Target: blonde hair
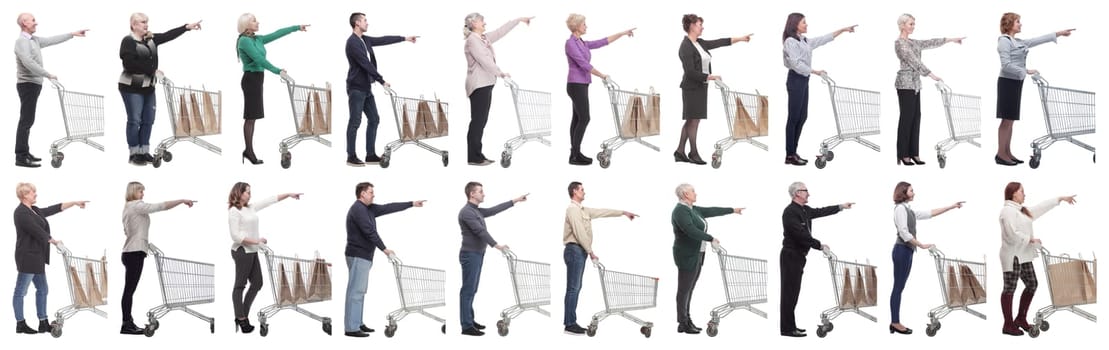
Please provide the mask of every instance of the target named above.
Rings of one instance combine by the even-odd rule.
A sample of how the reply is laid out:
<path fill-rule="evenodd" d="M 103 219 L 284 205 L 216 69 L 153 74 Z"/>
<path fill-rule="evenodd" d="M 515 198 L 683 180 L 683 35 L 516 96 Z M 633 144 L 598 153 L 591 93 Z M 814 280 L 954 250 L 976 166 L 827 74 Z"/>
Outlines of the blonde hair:
<path fill-rule="evenodd" d="M 464 38 L 467 38 L 472 33 L 473 27 L 473 22 L 479 20 L 483 19 L 483 16 L 477 12 L 468 14 L 465 18 L 464 27 Z"/>
<path fill-rule="evenodd" d="M 577 13 L 573 13 L 568 16 L 566 22 L 567 26 L 570 31 L 574 32 L 585 22 L 586 18 L 585 16 Z"/>
<path fill-rule="evenodd" d="M 138 193 L 145 190 L 144 185 L 136 181 L 128 183 L 126 190 L 125 199 L 127 202 L 139 199 L 138 197 Z"/>
<path fill-rule="evenodd" d="M 897 24 L 899 29 L 906 24 L 911 20 L 915 21 L 915 17 L 910 14 L 906 13 L 904 14 L 903 14 L 898 17 Z"/>
<path fill-rule="evenodd" d="M 139 12 L 135 12 L 137 13 L 133 13 L 130 17 L 130 28 L 133 32 L 134 28 L 134 25 L 138 22 L 146 20 L 146 21 L 150 20 L 146 14 Z"/>
<path fill-rule="evenodd" d="M 21 183 L 23 182 L 17 184 L 16 190 L 17 198 L 22 201 L 24 196 L 28 193 L 33 191 L 37 191 L 35 186 L 30 183 Z"/>
<path fill-rule="evenodd" d="M 237 25 L 237 29 L 239 34 L 245 35 L 249 29 L 249 25 L 252 20 L 257 20 L 254 14 L 248 13 L 244 13 L 239 17 Z"/>

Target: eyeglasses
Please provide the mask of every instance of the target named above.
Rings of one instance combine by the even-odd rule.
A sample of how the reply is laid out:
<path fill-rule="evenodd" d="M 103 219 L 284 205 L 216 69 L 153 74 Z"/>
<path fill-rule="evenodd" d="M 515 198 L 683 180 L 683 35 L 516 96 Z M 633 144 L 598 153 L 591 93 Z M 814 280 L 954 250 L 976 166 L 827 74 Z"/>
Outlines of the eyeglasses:
<path fill-rule="evenodd" d="M 806 189 L 800 189 L 796 191 L 799 192 L 804 192 L 808 193 L 810 191 Z"/>

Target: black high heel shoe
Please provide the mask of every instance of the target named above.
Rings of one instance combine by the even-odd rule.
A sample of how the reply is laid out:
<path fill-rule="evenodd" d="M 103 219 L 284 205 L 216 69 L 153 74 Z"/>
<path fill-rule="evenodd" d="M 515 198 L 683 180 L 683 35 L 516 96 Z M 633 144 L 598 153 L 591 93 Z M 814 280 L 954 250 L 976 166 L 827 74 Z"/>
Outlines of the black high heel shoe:
<path fill-rule="evenodd" d="M 920 159 L 921 158 L 914 156 L 916 157 L 912 157 L 912 161 L 917 165 L 925 165 L 925 162 Z"/>
<path fill-rule="evenodd" d="M 674 155 L 675 162 L 691 162 L 691 160 L 684 154 L 675 150 Z"/>
<path fill-rule="evenodd" d="M 892 325 L 890 325 L 889 328 L 890 334 L 896 333 L 908 335 L 913 333 L 912 329 L 905 327 L 905 330 L 900 330 L 898 329 Z"/>
<path fill-rule="evenodd" d="M 897 161 L 899 165 L 911 166 L 916 165 L 913 160 L 907 157 L 903 158 L 898 158 Z"/>
<path fill-rule="evenodd" d="M 689 162 L 695 164 L 700 165 L 704 165 L 708 163 L 706 162 L 700 158 L 699 154 L 691 152 L 688 156 Z"/>
<path fill-rule="evenodd" d="M 241 164 L 247 160 L 249 160 L 252 164 L 253 165 L 263 164 L 263 161 L 259 159 L 252 153 L 248 153 L 248 152 L 244 150 L 242 154 Z"/>
<path fill-rule="evenodd" d="M 236 327 L 236 332 L 240 331 L 244 334 L 248 334 L 252 332 L 255 327 L 249 323 L 249 319 L 235 319 Z"/>

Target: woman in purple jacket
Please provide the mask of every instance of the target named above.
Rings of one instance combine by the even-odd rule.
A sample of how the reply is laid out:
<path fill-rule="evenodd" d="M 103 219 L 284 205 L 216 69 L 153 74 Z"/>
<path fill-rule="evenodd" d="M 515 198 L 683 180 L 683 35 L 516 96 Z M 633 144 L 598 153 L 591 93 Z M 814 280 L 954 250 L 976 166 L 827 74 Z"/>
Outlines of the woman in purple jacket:
<path fill-rule="evenodd" d="M 588 87 L 591 82 L 591 74 L 606 80 L 609 76 L 600 72 L 591 64 L 591 50 L 603 47 L 626 35 L 630 37 L 634 35 L 635 28 L 620 32 L 599 40 L 587 41 L 582 38 L 587 29 L 584 15 L 574 13 L 569 16 L 566 22 L 568 27 L 572 34 L 565 44 L 565 51 L 569 66 L 569 70 L 566 90 L 572 102 L 572 119 L 570 129 L 571 151 L 568 164 L 575 165 L 592 165 L 592 159 L 582 154 L 580 148 L 590 117 L 588 91 Z"/>

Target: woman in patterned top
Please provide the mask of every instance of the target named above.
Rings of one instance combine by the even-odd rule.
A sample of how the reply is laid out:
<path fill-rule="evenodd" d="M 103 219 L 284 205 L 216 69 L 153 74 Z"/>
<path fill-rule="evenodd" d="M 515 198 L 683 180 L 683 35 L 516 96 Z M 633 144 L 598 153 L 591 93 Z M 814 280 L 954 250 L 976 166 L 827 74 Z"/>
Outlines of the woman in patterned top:
<path fill-rule="evenodd" d="M 915 18 L 909 14 L 902 14 L 897 21 L 901 33 L 895 44 L 895 50 L 900 63 L 900 68 L 897 73 L 895 84 L 897 91 L 900 112 L 897 139 L 897 150 L 898 164 L 909 165 L 921 165 L 925 164 L 919 157 L 919 136 L 921 112 L 920 105 L 921 76 L 927 76 L 936 81 L 943 81 L 921 62 L 921 50 L 937 48 L 949 42 L 961 43 L 964 38 L 940 38 L 925 40 L 912 39 L 908 37 L 915 31 Z"/>

